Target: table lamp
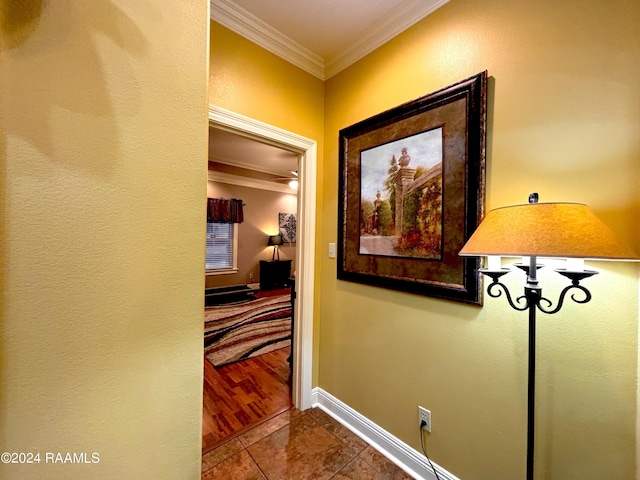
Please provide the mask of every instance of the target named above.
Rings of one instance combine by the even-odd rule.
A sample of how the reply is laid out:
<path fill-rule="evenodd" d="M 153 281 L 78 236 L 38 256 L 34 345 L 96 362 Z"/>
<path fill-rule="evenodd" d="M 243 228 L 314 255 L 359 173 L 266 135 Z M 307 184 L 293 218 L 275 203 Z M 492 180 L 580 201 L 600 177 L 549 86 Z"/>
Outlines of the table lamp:
<path fill-rule="evenodd" d="M 272 261 L 279 260 L 279 252 L 278 247 L 283 244 L 283 239 L 281 234 L 276 234 L 278 235 L 270 235 L 268 241 L 268 246 L 273 246 L 274 248 L 273 254 L 272 257 Z"/>

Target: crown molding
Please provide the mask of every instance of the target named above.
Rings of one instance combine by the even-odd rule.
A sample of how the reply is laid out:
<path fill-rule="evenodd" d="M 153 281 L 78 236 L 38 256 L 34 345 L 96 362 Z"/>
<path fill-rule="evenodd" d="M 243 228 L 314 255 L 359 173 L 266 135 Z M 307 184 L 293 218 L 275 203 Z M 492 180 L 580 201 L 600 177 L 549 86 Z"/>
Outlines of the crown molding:
<path fill-rule="evenodd" d="M 209 157 L 209 161 L 230 166 L 272 175 L 280 177 L 289 176 L 285 172 L 276 170 L 267 166 L 255 165 L 255 164 L 231 158 L 219 157 Z M 286 172 L 290 172 L 288 169 Z"/>
<path fill-rule="evenodd" d="M 338 73 L 400 34 L 426 17 L 450 1 L 451 0 L 407 0 L 389 15 L 370 25 L 349 48 L 342 52 L 328 57 L 325 61 L 325 79 L 329 78 Z"/>
<path fill-rule="evenodd" d="M 239 186 L 276 192 L 297 195 L 297 190 L 293 190 L 287 185 L 280 184 L 264 180 L 256 179 L 220 172 L 208 170 L 208 181 L 222 183 Z"/>
<path fill-rule="evenodd" d="M 307 49 L 261 20 L 243 8 L 228 0 L 210 0 L 210 18 L 242 36 L 295 65 L 320 79 L 324 80 L 324 60 L 318 55 Z"/>
<path fill-rule="evenodd" d="M 324 59 L 275 29 L 246 10 L 229 0 L 210 0 L 210 18 L 217 22 L 322 80 L 327 79 L 338 73 L 401 33 L 451 0 L 407 0 L 389 15 L 374 23 L 358 36 L 358 40 L 344 51 Z"/>

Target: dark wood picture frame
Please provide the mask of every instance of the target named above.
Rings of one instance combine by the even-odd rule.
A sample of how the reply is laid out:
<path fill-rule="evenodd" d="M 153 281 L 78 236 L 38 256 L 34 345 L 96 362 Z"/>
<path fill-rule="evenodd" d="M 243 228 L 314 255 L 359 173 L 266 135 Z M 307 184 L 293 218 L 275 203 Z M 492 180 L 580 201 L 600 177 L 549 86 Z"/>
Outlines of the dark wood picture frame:
<path fill-rule="evenodd" d="M 458 253 L 484 216 L 486 128 L 487 75 L 485 71 L 430 94 L 399 106 L 340 130 L 339 135 L 339 189 L 337 279 L 478 305 L 482 305 L 482 284 L 478 273 L 479 259 L 459 257 Z"/>

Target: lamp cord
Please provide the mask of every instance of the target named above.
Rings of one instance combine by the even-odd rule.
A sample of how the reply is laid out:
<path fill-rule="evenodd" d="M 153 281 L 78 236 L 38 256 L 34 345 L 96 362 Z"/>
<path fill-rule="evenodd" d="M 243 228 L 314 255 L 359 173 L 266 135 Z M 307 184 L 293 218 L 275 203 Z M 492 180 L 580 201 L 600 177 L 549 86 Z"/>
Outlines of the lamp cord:
<path fill-rule="evenodd" d="M 424 427 L 425 423 L 423 420 L 420 425 L 420 435 L 421 445 L 423 452 L 429 463 L 436 477 L 436 480 L 440 480 L 440 478 L 429 457 L 426 451 L 426 449 L 424 444 L 423 425 Z"/>

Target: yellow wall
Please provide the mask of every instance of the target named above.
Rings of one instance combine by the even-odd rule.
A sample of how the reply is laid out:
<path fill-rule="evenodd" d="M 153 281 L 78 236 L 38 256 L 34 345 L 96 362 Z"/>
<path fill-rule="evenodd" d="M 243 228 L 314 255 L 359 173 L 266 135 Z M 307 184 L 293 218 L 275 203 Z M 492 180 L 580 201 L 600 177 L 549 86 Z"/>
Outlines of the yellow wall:
<path fill-rule="evenodd" d="M 6 0 L 0 3 L 0 147 L 2 202 L 0 229 L 2 308 L 0 343 L 0 451 L 42 453 L 40 465 L 0 465 L 0 477 L 10 479 L 61 478 L 122 479 L 199 479 L 200 473 L 202 363 L 202 304 L 207 153 L 207 68 L 208 2 L 145 1 L 59 2 Z M 100 463 L 85 465 L 46 465 L 45 452 L 98 452 Z"/>
<path fill-rule="evenodd" d="M 624 240 L 639 252 L 640 182 L 640 29 L 640 5 L 637 1 L 581 2 L 490 0 L 453 0 L 437 12 L 326 83 L 325 141 L 319 245 L 337 241 L 338 129 L 487 69 L 489 74 L 487 208 L 526 202 L 529 192 L 538 191 L 542 201 L 575 201 L 587 203 Z M 433 433 L 428 436 L 428 449 L 434 461 L 464 480 L 511 480 L 525 477 L 527 315 L 510 310 L 503 299 L 486 298 L 483 308 L 415 296 L 336 280 L 336 262 L 320 254 L 317 265 L 321 268 L 319 386 L 418 450 L 417 404 L 433 410 Z M 589 305 L 567 304 L 561 313 L 539 319 L 537 453 L 537 479 L 631 479 L 635 474 L 636 365 L 638 326 L 638 274 L 634 265 L 593 263 L 602 273 L 587 281 L 595 296 Z M 554 299 L 563 284 L 551 274 L 542 276 L 547 294 Z"/>
<path fill-rule="evenodd" d="M 212 20 L 210 44 L 209 100 L 211 105 L 215 105 L 303 136 L 318 142 L 318 158 L 322 155 L 321 148 L 323 135 L 324 85 L 322 81 L 238 35 Z"/>

